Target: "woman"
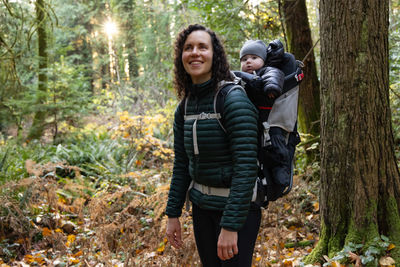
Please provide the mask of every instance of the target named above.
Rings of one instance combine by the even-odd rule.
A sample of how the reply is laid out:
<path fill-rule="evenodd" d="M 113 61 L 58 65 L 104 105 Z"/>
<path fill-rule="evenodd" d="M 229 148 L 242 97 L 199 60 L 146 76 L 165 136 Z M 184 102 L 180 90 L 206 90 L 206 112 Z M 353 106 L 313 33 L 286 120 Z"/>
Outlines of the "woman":
<path fill-rule="evenodd" d="M 221 82 L 233 80 L 222 44 L 214 32 L 198 24 L 189 26 L 178 35 L 175 45 L 174 82 L 178 97 L 187 100 L 176 108 L 174 122 L 174 146 L 175 156 L 173 172 L 166 211 L 168 218 L 166 234 L 171 245 L 177 248 L 182 247 L 181 228 L 179 218 L 189 189 L 189 198 L 192 203 L 193 226 L 197 248 L 203 266 L 251 266 L 252 256 L 261 218 L 261 210 L 251 202 L 257 171 L 257 111 L 245 94 L 243 90 L 234 90 L 225 97 L 223 122 L 226 134 L 216 118 L 199 119 L 195 114 L 206 113 L 214 113 L 214 96 Z"/>

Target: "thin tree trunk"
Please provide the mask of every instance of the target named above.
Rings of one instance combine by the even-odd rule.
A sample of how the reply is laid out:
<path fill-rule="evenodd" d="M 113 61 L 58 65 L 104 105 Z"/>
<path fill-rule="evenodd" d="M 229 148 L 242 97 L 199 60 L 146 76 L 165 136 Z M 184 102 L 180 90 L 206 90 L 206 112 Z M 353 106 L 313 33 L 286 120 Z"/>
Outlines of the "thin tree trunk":
<path fill-rule="evenodd" d="M 38 45 L 38 54 L 39 58 L 38 71 L 38 85 L 37 98 L 36 102 L 38 109 L 34 116 L 33 122 L 31 127 L 27 138 L 28 140 L 37 139 L 41 138 L 44 130 L 46 113 L 42 107 L 46 103 L 47 87 L 47 83 L 48 79 L 47 72 L 48 63 L 47 44 L 46 21 L 45 5 L 44 0 L 38 0 L 35 2 L 36 14 L 37 31 Z"/>
<path fill-rule="evenodd" d="M 321 231 L 319 243 L 307 259 L 308 262 L 315 262 L 323 255 L 332 256 L 350 242 L 368 245 L 374 244 L 374 239 L 382 234 L 388 237 L 397 246 L 391 252 L 393 258 L 400 263 L 400 218 L 399 214 L 400 200 L 400 180 L 394 152 L 394 141 L 392 129 L 389 96 L 388 30 L 389 0 L 325 0 L 320 2 L 321 28 L 321 99 L 322 105 L 321 128 L 321 190 L 320 194 L 321 220 Z M 368 266 L 376 266 L 374 262 Z"/>
<path fill-rule="evenodd" d="M 313 47 L 313 43 L 307 12 L 305 0 L 283 0 L 283 6 L 284 20 L 286 28 L 287 40 L 288 38 L 289 51 L 294 54 L 297 59 L 301 60 L 308 54 L 308 55 L 304 62 L 303 62 L 305 66 L 303 70 L 306 78 L 302 81 L 299 100 L 299 125 L 302 132 L 311 134 L 317 137 L 320 133 L 320 97 L 319 86 L 320 86 L 317 74 L 315 59 L 313 51 L 309 52 Z"/>

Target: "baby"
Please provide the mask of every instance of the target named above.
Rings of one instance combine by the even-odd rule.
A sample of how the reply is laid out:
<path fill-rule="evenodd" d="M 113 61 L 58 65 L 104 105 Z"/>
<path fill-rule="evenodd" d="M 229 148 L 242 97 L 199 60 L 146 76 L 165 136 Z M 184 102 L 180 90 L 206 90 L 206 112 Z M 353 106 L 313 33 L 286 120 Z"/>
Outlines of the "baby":
<path fill-rule="evenodd" d="M 281 95 L 284 86 L 285 74 L 278 68 L 283 61 L 284 50 L 282 45 L 279 40 L 272 41 L 268 47 L 261 40 L 248 40 L 243 46 L 240 51 L 241 72 L 234 72 L 236 76 L 240 77 L 246 83 L 245 88 L 247 95 L 259 111 L 259 152 L 260 178 L 266 177 L 266 182 L 268 185 L 273 184 L 273 186 L 267 186 L 265 194 L 269 197 L 280 191 L 289 185 L 290 179 L 291 158 L 289 154 L 287 143 L 289 133 L 279 127 L 270 127 L 268 123 L 268 118 L 275 100 Z M 276 192 L 270 192 L 271 190 Z"/>

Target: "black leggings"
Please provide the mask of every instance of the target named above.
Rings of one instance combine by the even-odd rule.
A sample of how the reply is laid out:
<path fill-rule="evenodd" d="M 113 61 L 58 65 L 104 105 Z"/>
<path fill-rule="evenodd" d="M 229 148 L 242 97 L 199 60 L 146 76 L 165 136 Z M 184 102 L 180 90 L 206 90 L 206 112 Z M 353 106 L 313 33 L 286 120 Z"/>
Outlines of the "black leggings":
<path fill-rule="evenodd" d="M 217 244 L 220 231 L 221 231 L 220 222 L 222 215 L 222 211 L 215 211 L 205 210 L 200 208 L 194 204 L 192 206 L 194 234 L 198 252 L 203 266 L 206 267 L 226 267 L 230 266 L 243 267 L 251 267 L 254 248 L 260 225 L 261 217 L 261 209 L 252 203 L 247 219 L 242 229 L 238 233 L 238 247 L 239 253 L 229 260 L 223 261 L 218 258 L 217 251 Z"/>

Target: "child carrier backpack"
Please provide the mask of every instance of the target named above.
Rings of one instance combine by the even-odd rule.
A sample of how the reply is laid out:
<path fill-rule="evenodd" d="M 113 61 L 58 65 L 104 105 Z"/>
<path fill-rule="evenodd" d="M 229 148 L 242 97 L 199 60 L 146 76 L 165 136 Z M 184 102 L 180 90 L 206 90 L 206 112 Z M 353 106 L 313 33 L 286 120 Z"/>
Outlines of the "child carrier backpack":
<path fill-rule="evenodd" d="M 264 207 L 268 206 L 269 201 L 274 201 L 290 192 L 292 188 L 293 182 L 294 160 L 295 148 L 300 141 L 300 137 L 297 131 L 297 119 L 298 105 L 299 85 L 304 76 L 302 71 L 303 63 L 295 59 L 294 55 L 286 52 L 283 55 L 278 67 L 285 75 L 282 93 L 274 102 L 271 109 L 265 117 L 266 110 L 259 107 L 259 147 L 258 158 L 259 168 L 257 182 L 257 196 L 255 201 L 259 206 Z M 216 96 L 216 112 L 223 115 L 223 105 L 225 96 L 229 93 L 229 89 L 221 88 Z M 260 79 L 258 76 L 240 72 L 234 72 L 245 81 Z M 223 124 L 223 117 L 220 119 Z"/>
<path fill-rule="evenodd" d="M 301 141 L 297 129 L 297 114 L 298 104 L 299 84 L 304 76 L 301 68 L 304 65 L 299 61 L 290 53 L 284 53 L 282 63 L 279 67 L 285 74 L 285 78 L 282 95 L 276 99 L 269 114 L 267 121 L 259 121 L 259 148 L 258 159 L 259 167 L 257 180 L 252 200 L 261 207 L 267 207 L 270 200 L 274 201 L 290 192 L 293 184 L 293 165 L 295 149 L 296 145 Z M 235 76 L 234 81 L 224 82 L 220 83 L 217 91 L 214 97 L 214 114 L 206 114 L 202 118 L 202 114 L 194 115 L 198 119 L 208 119 L 212 118 L 217 120 L 221 127 L 225 132 L 223 115 L 225 98 L 233 89 L 242 89 L 246 86 L 244 80 Z M 282 178 L 273 175 L 267 166 L 273 159 L 274 153 L 268 150 L 268 144 L 279 143 L 283 148 L 287 150 L 288 164 L 287 168 L 290 172 Z M 183 114 L 186 118 L 186 108 L 188 97 L 181 101 Z M 260 78 L 254 75 L 248 74 L 253 79 Z M 279 136 L 273 133 L 279 132 Z M 196 146 L 194 149 L 196 154 Z"/>
<path fill-rule="evenodd" d="M 285 78 L 282 95 L 276 99 L 269 114 L 267 121 L 262 122 L 261 146 L 259 154 L 259 174 L 258 181 L 261 185 L 260 187 L 263 191 L 258 194 L 259 197 L 256 202 L 261 206 L 266 207 L 270 201 L 274 201 L 290 192 L 293 184 L 295 147 L 300 143 L 300 137 L 297 128 L 298 100 L 299 92 L 299 84 L 305 76 L 302 71 L 303 63 L 295 59 L 294 55 L 288 53 L 284 53 L 282 64 L 278 67 L 285 73 Z M 281 161 L 279 166 L 274 166 L 276 159 L 274 148 L 279 147 L 286 149 L 285 159 Z"/>

